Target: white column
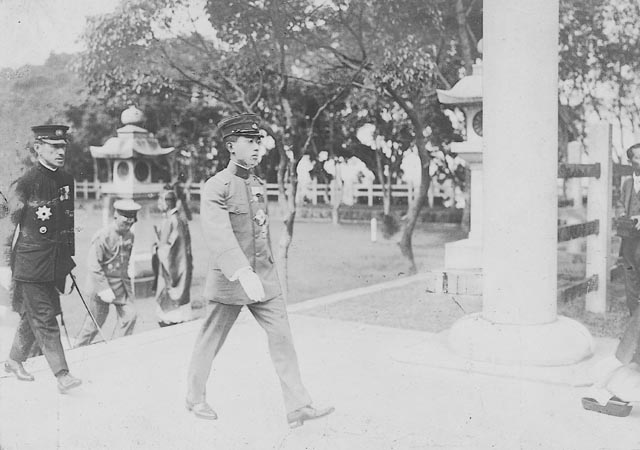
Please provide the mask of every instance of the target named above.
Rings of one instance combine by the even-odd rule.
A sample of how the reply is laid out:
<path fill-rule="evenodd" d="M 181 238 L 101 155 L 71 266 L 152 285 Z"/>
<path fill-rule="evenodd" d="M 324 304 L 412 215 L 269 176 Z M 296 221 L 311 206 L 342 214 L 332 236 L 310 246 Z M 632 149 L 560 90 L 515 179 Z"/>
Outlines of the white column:
<path fill-rule="evenodd" d="M 483 308 L 481 313 L 468 316 L 455 323 L 450 332 L 450 343 L 454 350 L 470 358 L 495 362 L 540 365 L 556 365 L 574 363 L 590 355 L 593 348 L 592 338 L 584 326 L 575 321 L 557 316 L 557 141 L 558 0 L 535 2 L 527 0 L 485 0 L 483 7 L 484 25 L 483 47 L 484 53 L 483 95 L 484 191 L 483 294 Z"/>
<path fill-rule="evenodd" d="M 475 241 L 481 242 L 483 237 L 483 175 L 483 165 L 481 161 L 480 163 L 472 163 L 470 166 L 471 173 L 470 194 L 471 200 L 470 223 L 469 239 Z"/>

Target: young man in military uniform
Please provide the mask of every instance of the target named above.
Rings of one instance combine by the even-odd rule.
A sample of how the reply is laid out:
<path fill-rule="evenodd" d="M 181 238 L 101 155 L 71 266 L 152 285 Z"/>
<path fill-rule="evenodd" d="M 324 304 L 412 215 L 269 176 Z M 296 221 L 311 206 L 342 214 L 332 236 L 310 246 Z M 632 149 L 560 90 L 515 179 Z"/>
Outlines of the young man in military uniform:
<path fill-rule="evenodd" d="M 232 157 L 228 167 L 207 181 L 202 191 L 201 204 L 202 228 L 211 253 L 205 288 L 205 298 L 213 303 L 196 341 L 189 369 L 186 407 L 198 417 L 212 420 L 218 417 L 206 400 L 206 385 L 214 358 L 224 342 L 242 307 L 246 306 L 267 334 L 270 354 L 281 384 L 289 424 L 293 427 L 301 425 L 304 421 L 324 416 L 332 412 L 334 408 L 316 409 L 311 404 L 311 399 L 302 383 L 285 305 L 270 246 L 265 184 L 249 170 L 259 163 L 259 143 L 261 138 L 257 115 L 241 114 L 222 120 L 218 125 L 225 146 Z"/>
<path fill-rule="evenodd" d="M 97 232 L 92 239 L 87 259 L 88 271 L 86 287 L 86 291 L 89 301 L 89 308 L 98 325 L 102 327 L 109 313 L 109 305 L 114 303 L 119 319 L 120 335 L 129 335 L 133 333 L 137 317 L 137 313 L 134 305 L 132 288 L 128 270 L 134 239 L 134 235 L 131 228 L 137 219 L 137 211 L 142 207 L 131 200 L 116 200 L 114 204 L 114 221 Z M 98 333 L 96 325 L 87 313 L 83 326 L 76 339 L 76 346 L 88 345 Z"/>
<path fill-rule="evenodd" d="M 55 316 L 62 313 L 59 294 L 64 291 L 66 278 L 74 266 L 74 178 L 62 170 L 65 163 L 68 127 L 63 125 L 44 125 L 32 127 L 35 137 L 33 148 L 37 156 L 37 163 L 23 174 L 14 184 L 9 207 L 10 218 L 15 227 L 5 241 L 5 255 L 9 255 L 13 282 L 12 307 L 21 316 L 8 360 L 4 364 L 5 371 L 14 374 L 19 380 L 33 381 L 34 377 L 24 369 L 23 363 L 35 347 L 37 353 L 42 352 L 56 378 L 59 391 L 63 393 L 80 385 L 82 381 L 70 375 L 60 336 L 60 329 Z"/>

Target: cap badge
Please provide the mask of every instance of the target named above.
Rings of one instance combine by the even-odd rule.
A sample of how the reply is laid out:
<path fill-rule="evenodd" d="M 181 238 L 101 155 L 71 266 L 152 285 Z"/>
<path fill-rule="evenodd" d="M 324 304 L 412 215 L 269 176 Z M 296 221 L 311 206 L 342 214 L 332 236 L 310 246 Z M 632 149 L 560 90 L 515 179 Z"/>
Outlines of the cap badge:
<path fill-rule="evenodd" d="M 55 131 L 55 135 L 58 136 L 63 136 L 64 133 L 62 129 L 58 129 Z"/>
<path fill-rule="evenodd" d="M 253 123 L 251 127 L 252 127 L 252 129 L 256 130 L 258 129 L 258 125 L 255 123 Z"/>
<path fill-rule="evenodd" d="M 45 221 L 51 218 L 51 214 L 52 216 L 51 209 L 45 205 L 39 207 L 36 211 L 37 218 L 42 221 Z M 39 232 L 43 233 L 42 231 Z"/>

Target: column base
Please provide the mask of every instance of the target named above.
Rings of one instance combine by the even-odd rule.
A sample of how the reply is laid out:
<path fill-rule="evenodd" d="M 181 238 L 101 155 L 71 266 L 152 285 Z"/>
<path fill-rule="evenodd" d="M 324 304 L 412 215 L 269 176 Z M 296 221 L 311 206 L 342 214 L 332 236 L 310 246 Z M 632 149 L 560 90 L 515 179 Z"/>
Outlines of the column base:
<path fill-rule="evenodd" d="M 480 239 L 465 239 L 444 244 L 445 245 L 445 269 L 478 269 L 482 267 L 482 243 Z"/>
<path fill-rule="evenodd" d="M 595 347 L 592 337 L 587 329 L 577 321 L 559 315 L 556 321 L 547 324 L 533 325 L 498 324 L 489 321 L 482 317 L 482 312 L 463 317 L 452 326 L 449 333 L 449 345 L 455 353 L 468 359 L 506 365 L 557 366 L 575 364 L 592 355 Z"/>

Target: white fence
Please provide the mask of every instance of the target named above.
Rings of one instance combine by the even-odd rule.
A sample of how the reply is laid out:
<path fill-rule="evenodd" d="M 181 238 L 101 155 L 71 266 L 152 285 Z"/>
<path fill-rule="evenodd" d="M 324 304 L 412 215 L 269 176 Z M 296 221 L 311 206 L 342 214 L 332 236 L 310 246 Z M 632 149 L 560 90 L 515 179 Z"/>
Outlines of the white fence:
<path fill-rule="evenodd" d="M 353 187 L 354 203 L 365 203 L 369 206 L 382 203 L 383 189 L 381 184 L 360 184 Z M 329 204 L 335 190 L 333 184 L 324 184 L 312 183 L 305 193 L 311 204 L 325 203 Z M 76 197 L 85 199 L 101 197 L 99 184 L 92 181 L 84 180 L 76 183 Z M 417 197 L 417 186 L 406 184 L 393 184 L 391 188 L 391 197 L 398 199 L 406 199 L 409 203 Z M 453 191 L 448 186 L 433 182 L 428 192 L 428 205 L 433 206 L 434 198 L 440 198 L 445 199 L 453 197 Z M 200 201 L 200 192 L 205 182 L 191 184 L 185 191 L 188 200 Z M 267 199 L 277 200 L 279 195 L 278 185 L 274 183 L 267 183 Z M 165 183 L 156 183 L 154 187 L 160 187 Z M 287 184 L 285 189 L 290 190 L 292 185 Z"/>

